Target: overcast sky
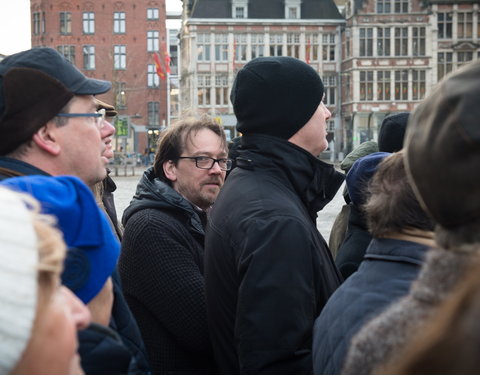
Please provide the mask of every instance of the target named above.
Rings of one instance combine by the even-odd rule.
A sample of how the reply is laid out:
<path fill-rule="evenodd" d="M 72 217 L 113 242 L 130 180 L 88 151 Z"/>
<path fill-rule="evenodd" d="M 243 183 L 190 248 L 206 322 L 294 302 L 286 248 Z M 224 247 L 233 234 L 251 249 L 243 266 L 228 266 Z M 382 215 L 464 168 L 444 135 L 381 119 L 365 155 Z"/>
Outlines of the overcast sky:
<path fill-rule="evenodd" d="M 31 44 L 30 39 L 30 30 L 31 26 L 30 21 L 30 0 L 0 0 L 0 54 L 6 55 L 18 52 L 30 48 Z M 166 0 L 167 11 L 181 11 L 181 0 Z"/>

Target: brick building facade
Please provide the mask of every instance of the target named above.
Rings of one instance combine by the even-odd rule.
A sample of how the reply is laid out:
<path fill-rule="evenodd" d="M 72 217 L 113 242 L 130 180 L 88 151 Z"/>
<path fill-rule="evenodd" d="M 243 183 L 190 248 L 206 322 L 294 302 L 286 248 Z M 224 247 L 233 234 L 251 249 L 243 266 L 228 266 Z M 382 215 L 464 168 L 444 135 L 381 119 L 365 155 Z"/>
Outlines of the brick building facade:
<path fill-rule="evenodd" d="M 127 0 L 117 1 L 109 0 L 91 1 L 69 0 L 31 0 L 32 46 L 46 46 L 54 48 L 63 54 L 87 76 L 112 81 L 113 86 L 110 92 L 101 96 L 100 99 L 116 105 L 119 115 L 115 122 L 117 128 L 116 149 L 129 153 L 138 152 L 142 153 L 149 143 L 147 131 L 165 126 L 168 119 L 167 102 L 167 80 L 161 79 L 157 73 L 153 55 L 158 53 L 161 69 L 165 73 L 165 52 L 168 47 L 165 24 L 165 0 L 153 0 L 143 1 Z"/>

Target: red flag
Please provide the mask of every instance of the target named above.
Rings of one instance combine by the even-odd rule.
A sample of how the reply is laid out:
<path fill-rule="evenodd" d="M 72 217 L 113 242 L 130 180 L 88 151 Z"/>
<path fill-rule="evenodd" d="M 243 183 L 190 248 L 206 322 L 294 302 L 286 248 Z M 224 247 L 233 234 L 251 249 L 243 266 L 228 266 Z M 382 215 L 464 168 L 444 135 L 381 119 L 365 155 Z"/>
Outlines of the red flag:
<path fill-rule="evenodd" d="M 306 50 L 306 63 L 309 64 L 310 64 L 310 53 L 311 47 L 310 38 L 307 43 Z"/>
<path fill-rule="evenodd" d="M 168 53 L 166 53 L 165 59 L 166 71 L 167 73 L 171 73 L 170 65 L 171 61 L 171 59 Z"/>
<path fill-rule="evenodd" d="M 157 74 L 160 78 L 165 80 L 166 78 L 165 74 L 161 66 L 160 58 L 157 52 L 153 54 L 153 59 L 155 63 L 156 68 L 156 72 Z"/>
<path fill-rule="evenodd" d="M 165 69 L 167 73 L 171 73 L 170 67 L 171 59 L 168 52 L 165 41 L 164 43 L 163 41 L 162 46 L 162 50 L 164 55 L 165 61 Z"/>

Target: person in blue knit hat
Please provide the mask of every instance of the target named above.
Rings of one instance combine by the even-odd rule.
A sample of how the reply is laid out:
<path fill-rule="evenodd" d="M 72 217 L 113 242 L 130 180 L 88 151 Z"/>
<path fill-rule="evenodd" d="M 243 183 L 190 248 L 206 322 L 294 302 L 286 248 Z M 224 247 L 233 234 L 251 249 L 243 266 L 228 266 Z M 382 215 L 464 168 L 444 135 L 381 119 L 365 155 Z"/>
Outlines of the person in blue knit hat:
<path fill-rule="evenodd" d="M 347 174 L 346 181 L 346 187 L 348 191 L 350 200 L 350 209 L 347 228 L 344 239 L 338 250 L 338 253 L 335 262 L 345 280 L 357 270 L 361 262 L 372 237 L 367 228 L 367 222 L 363 207 L 368 197 L 368 184 L 375 173 L 380 162 L 391 153 L 385 152 L 376 152 L 363 157 L 355 161 Z"/>
<path fill-rule="evenodd" d="M 120 249 L 120 244 L 113 233 L 105 214 L 98 207 L 91 191 L 79 178 L 71 176 L 54 177 L 37 176 L 9 178 L 1 184 L 19 191 L 29 193 L 41 203 L 43 213 L 55 216 L 58 221 L 58 228 L 62 231 L 68 250 L 62 275 L 62 283 L 70 289 L 86 304 L 91 302 L 109 281 L 111 275 L 116 265 Z"/>
<path fill-rule="evenodd" d="M 45 176 L 26 176 L 10 178 L 0 184 L 14 190 L 30 194 L 40 202 L 43 213 L 53 215 L 57 220 L 57 226 L 63 234 L 68 249 L 61 278 L 63 284 L 73 291 L 88 307 L 92 315 L 92 323 L 88 329 L 79 332 L 80 344 L 79 352 L 82 360 L 82 366 L 87 374 L 115 373 L 128 375 L 132 364 L 132 355 L 114 331 L 108 328 L 113 304 L 113 296 L 111 276 L 116 266 L 120 250 L 120 245 L 104 212 L 98 207 L 92 192 L 79 178 L 72 176 L 49 177 Z M 98 357 L 92 354 L 100 342 L 105 342 L 109 348 L 107 356 Z"/>

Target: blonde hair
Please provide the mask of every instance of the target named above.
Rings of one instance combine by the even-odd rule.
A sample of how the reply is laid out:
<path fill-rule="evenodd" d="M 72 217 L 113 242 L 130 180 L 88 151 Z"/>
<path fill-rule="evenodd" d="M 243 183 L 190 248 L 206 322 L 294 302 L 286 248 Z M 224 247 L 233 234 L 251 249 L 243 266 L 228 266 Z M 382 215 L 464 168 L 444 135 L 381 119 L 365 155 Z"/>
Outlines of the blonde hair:
<path fill-rule="evenodd" d="M 60 280 L 60 275 L 63 270 L 63 264 L 66 252 L 66 246 L 64 241 L 62 232 L 55 227 L 56 217 L 40 213 L 40 204 L 32 197 L 26 194 L 19 193 L 21 198 L 30 210 L 32 217 L 32 224 L 37 237 L 38 251 L 38 263 L 37 267 L 38 273 L 37 277 L 39 294 L 37 306 L 40 308 L 48 302 L 59 284 Z"/>

